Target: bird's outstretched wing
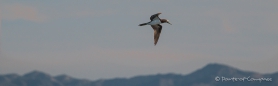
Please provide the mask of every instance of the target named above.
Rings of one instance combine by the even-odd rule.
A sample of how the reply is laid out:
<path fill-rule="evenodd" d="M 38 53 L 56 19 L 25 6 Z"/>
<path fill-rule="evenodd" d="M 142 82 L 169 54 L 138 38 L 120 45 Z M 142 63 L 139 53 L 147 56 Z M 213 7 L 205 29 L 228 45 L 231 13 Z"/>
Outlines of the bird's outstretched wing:
<path fill-rule="evenodd" d="M 152 29 L 153 27 L 154 33 L 154 44 L 156 45 L 159 39 L 160 34 L 162 30 L 162 26 L 159 24 L 155 25 L 151 25 Z"/>
<path fill-rule="evenodd" d="M 157 13 L 153 15 L 150 17 L 151 22 L 152 21 L 158 19 L 160 19 L 159 16 L 161 13 Z"/>

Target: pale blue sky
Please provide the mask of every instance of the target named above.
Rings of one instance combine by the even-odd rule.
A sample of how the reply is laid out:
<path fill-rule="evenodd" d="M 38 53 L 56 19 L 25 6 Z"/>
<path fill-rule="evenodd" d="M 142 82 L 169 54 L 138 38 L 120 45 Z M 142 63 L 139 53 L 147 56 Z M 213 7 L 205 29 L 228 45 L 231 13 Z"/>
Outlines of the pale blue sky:
<path fill-rule="evenodd" d="M 160 0 L 147 0 L 135 1 L 127 0 L 101 1 L 89 0 L 85 1 L 67 0 L 47 0 L 43 1 L 23 0 L 1 0 L 1 46 L 0 69 L 0 74 L 13 73 L 23 74 L 35 70 L 43 71 L 52 75 L 67 74 L 79 78 L 85 78 L 93 80 L 103 78 L 128 77 L 140 75 L 163 73 L 170 73 L 188 74 L 204 66 L 209 63 L 220 63 L 230 65 L 243 70 L 254 71 L 261 73 L 270 73 L 277 72 L 278 50 L 278 0 L 191 0 L 178 0 L 174 1 Z M 153 44 L 153 31 L 150 26 L 139 27 L 138 24 L 148 22 L 151 15 L 159 12 L 163 12 L 159 17 L 168 19 L 174 25 L 163 24 L 163 29 L 158 43 L 155 47 Z"/>

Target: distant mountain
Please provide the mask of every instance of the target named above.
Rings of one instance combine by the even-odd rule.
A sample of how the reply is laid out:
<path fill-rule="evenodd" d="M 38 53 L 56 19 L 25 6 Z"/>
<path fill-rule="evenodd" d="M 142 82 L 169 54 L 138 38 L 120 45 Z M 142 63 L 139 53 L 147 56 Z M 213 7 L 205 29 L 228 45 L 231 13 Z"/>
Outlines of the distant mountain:
<path fill-rule="evenodd" d="M 38 71 L 34 71 L 26 74 L 22 76 L 15 74 L 0 75 L 0 86 L 278 86 L 278 73 L 268 74 L 261 74 L 253 72 L 244 71 L 228 66 L 220 64 L 208 64 L 208 65 L 192 73 L 187 75 L 173 74 L 160 74 L 154 75 L 138 76 L 130 78 L 119 78 L 103 80 L 92 81 L 83 79 L 78 79 L 65 75 L 61 75 L 54 77 L 42 72 Z M 261 78 L 261 82 L 259 81 Z"/>

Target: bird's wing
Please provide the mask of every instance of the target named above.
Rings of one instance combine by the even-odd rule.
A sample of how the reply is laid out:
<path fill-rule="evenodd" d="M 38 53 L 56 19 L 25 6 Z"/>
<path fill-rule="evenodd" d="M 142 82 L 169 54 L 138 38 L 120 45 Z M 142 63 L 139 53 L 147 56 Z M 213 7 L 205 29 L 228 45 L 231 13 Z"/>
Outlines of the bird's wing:
<path fill-rule="evenodd" d="M 154 33 L 154 44 L 156 45 L 158 41 L 160 34 L 162 30 L 162 26 L 159 24 L 155 25 L 151 25 L 152 29 L 153 27 Z"/>
<path fill-rule="evenodd" d="M 160 19 L 158 16 L 162 13 L 158 13 L 153 15 L 150 17 L 151 22 L 153 20 Z"/>

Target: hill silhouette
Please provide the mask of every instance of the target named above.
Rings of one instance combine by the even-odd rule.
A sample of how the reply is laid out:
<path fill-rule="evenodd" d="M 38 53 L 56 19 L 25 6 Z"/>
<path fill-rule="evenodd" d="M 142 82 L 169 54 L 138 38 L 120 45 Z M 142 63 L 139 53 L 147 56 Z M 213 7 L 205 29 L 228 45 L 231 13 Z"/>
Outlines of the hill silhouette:
<path fill-rule="evenodd" d="M 22 76 L 16 74 L 12 74 L 0 75 L 0 86 L 278 86 L 278 73 L 268 74 L 260 74 L 255 72 L 245 71 L 240 70 L 236 68 L 221 64 L 209 64 L 202 68 L 197 70 L 196 71 L 186 75 L 176 74 L 171 73 L 167 74 L 146 75 L 144 76 L 137 76 L 129 78 L 118 78 L 102 80 L 98 80 L 94 81 L 83 79 L 77 79 L 67 75 L 61 75 L 53 77 L 46 73 L 38 71 L 34 71 L 26 74 Z M 247 78 L 243 81 L 227 80 L 233 78 Z M 269 79 L 260 81 L 259 79 Z"/>

